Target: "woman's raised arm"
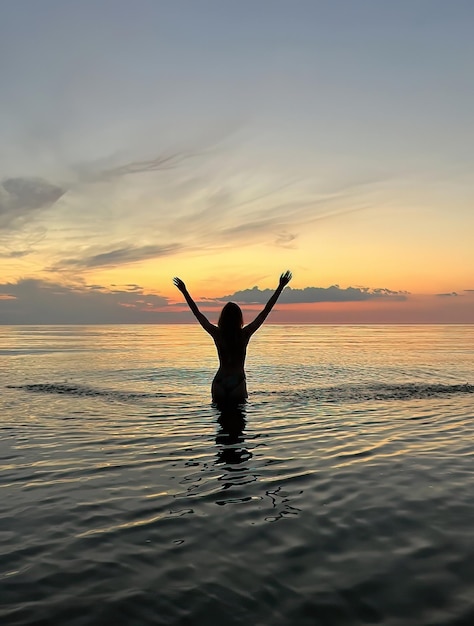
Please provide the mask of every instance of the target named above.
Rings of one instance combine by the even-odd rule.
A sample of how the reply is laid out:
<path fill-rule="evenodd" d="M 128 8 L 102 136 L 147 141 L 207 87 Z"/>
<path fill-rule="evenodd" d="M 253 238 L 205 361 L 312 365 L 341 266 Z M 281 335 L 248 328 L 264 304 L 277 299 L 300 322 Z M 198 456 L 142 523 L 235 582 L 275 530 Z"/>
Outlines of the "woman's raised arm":
<path fill-rule="evenodd" d="M 291 271 L 287 270 L 280 277 L 278 286 L 274 293 L 269 300 L 264 308 L 251 323 L 246 326 L 244 330 L 250 336 L 261 326 L 272 309 L 284 288 L 290 281 L 292 277 Z"/>
<path fill-rule="evenodd" d="M 216 332 L 218 328 L 208 320 L 205 315 L 200 312 L 196 304 L 187 290 L 184 282 L 178 277 L 174 277 L 173 280 L 174 285 L 176 286 L 183 295 L 190 309 L 198 321 L 204 329 L 213 337 Z"/>

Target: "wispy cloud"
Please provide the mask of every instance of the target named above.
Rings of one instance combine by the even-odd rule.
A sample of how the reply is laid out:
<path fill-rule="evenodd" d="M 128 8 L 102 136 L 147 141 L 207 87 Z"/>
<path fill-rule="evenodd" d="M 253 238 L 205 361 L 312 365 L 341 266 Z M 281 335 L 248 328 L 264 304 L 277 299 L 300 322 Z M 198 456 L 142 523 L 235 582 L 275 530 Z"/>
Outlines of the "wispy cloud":
<path fill-rule="evenodd" d="M 51 271 L 59 271 L 63 269 L 90 269 L 102 267 L 114 267 L 137 262 L 162 256 L 166 256 L 174 254 L 180 250 L 181 246 L 178 244 L 170 244 L 168 245 L 149 245 L 136 247 L 123 245 L 125 246 L 107 251 L 93 254 L 85 253 L 83 257 L 67 258 L 62 260 L 51 267 Z"/>
<path fill-rule="evenodd" d="M 175 168 L 186 159 L 190 157 L 192 153 L 177 153 L 167 155 L 159 156 L 152 159 L 136 161 L 132 161 L 121 165 L 97 171 L 91 170 L 87 176 L 87 170 L 83 170 L 84 174 L 81 179 L 85 182 L 93 182 L 99 180 L 107 180 L 140 173 L 162 171 Z"/>
<path fill-rule="evenodd" d="M 175 168 L 192 154 L 177 154 L 162 155 L 151 159 L 131 161 L 114 166 L 105 167 L 97 163 L 77 165 L 72 167 L 70 177 L 61 183 L 48 181 L 41 177 L 23 176 L 4 178 L 0 184 L 0 229 L 10 226 L 13 221 L 34 210 L 49 208 L 68 192 L 98 182 L 111 181 L 135 174 L 156 172 Z"/>
<path fill-rule="evenodd" d="M 19 259 L 41 249 L 44 256 L 65 257 L 51 264 L 50 269 L 56 271 L 68 266 L 78 270 L 104 266 L 114 266 L 175 253 L 179 245 L 165 241 L 154 242 L 147 233 L 148 242 L 137 240 L 134 229 L 128 229 L 135 240 L 116 243 L 110 240 L 118 226 L 126 230 L 133 218 L 134 201 L 136 194 L 128 198 L 130 184 L 119 188 L 119 199 L 114 190 L 120 180 L 140 174 L 151 176 L 160 171 L 175 168 L 192 154 L 177 153 L 144 160 L 130 161 L 116 165 L 101 163 L 72 167 L 69 177 L 60 183 L 51 182 L 39 177 L 23 176 L 5 178 L 0 184 L 0 257 L 6 259 Z M 67 256 L 67 250 L 86 248 L 80 244 L 97 236 L 103 243 L 93 252 L 77 258 L 72 255 Z M 146 232 L 146 223 L 138 210 L 137 223 L 144 223 L 138 229 Z M 125 218 L 117 213 L 128 201 L 129 205 Z M 102 228 L 97 228 L 98 223 L 103 223 Z M 112 219 L 115 214 L 120 219 Z M 108 202 L 103 199 L 109 195 Z"/>
<path fill-rule="evenodd" d="M 170 153 L 149 159 L 123 160 L 117 163 L 117 157 L 70 167 L 68 179 L 58 183 L 36 178 L 10 178 L 3 182 L 0 210 L 0 225 L 3 216 L 4 237 L 0 234 L 0 257 L 18 259 L 38 251 L 44 269 L 53 272 L 86 272 L 102 267 L 111 268 L 192 250 L 211 254 L 227 248 L 243 248 L 256 244 L 297 249 L 299 235 L 313 224 L 349 213 L 365 210 L 371 204 L 367 195 L 381 180 L 341 181 L 320 187 L 307 178 L 296 179 L 290 174 L 284 178 L 241 166 L 229 174 L 228 164 L 224 167 L 219 149 L 209 152 L 203 150 Z M 22 239 L 15 238 L 21 231 Z"/>

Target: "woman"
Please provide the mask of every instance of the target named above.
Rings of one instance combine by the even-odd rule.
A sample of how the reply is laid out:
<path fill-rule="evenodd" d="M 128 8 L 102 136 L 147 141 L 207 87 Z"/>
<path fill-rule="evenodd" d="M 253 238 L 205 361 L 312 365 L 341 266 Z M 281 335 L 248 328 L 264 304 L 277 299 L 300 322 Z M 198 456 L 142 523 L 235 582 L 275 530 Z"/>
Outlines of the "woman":
<path fill-rule="evenodd" d="M 184 296 L 191 310 L 201 325 L 212 337 L 217 349 L 219 360 L 219 368 L 212 383 L 211 391 L 213 401 L 217 403 L 236 402 L 242 402 L 248 397 L 246 385 L 246 379 L 244 367 L 247 347 L 250 338 L 262 324 L 272 309 L 281 293 L 292 277 L 291 271 L 287 271 L 281 275 L 278 286 L 263 310 L 250 324 L 243 326 L 243 318 L 241 309 L 237 304 L 230 302 L 223 307 L 217 326 L 213 325 L 200 311 L 188 292 L 184 283 L 180 278 L 174 277 L 173 282 Z"/>

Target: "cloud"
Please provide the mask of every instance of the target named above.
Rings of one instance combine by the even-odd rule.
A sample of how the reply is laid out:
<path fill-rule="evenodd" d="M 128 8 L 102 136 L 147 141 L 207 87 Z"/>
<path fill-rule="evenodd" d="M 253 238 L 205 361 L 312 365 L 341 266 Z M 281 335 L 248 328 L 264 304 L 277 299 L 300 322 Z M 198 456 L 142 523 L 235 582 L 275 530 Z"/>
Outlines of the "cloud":
<path fill-rule="evenodd" d="M 364 287 L 356 287 L 340 288 L 337 284 L 327 288 L 317 287 L 307 287 L 303 289 L 294 289 L 287 287 L 283 292 L 279 299 L 279 303 L 301 303 L 334 302 L 349 302 L 364 301 L 378 299 L 387 299 L 401 301 L 407 299 L 408 292 L 402 291 L 395 291 L 384 288 L 377 288 L 373 289 Z M 239 291 L 232 294 L 213 299 L 216 301 L 235 301 L 244 304 L 263 304 L 267 302 L 274 291 L 269 289 L 261 290 L 256 286 L 251 289 Z"/>
<path fill-rule="evenodd" d="M 50 268 L 52 272 L 72 268 L 81 269 L 89 269 L 101 267 L 114 267 L 176 253 L 182 248 L 179 244 L 170 244 L 168 245 L 149 245 L 136 247 L 132 246 L 125 246 L 107 251 L 81 257 L 63 259 Z"/>
<path fill-rule="evenodd" d="M 30 254 L 30 250 L 14 250 L 10 251 L 0 252 L 0 258 L 9 258 L 11 259 L 16 258 L 21 258 L 26 256 Z"/>
<path fill-rule="evenodd" d="M 64 188 L 48 182 L 42 178 L 26 177 L 17 177 L 15 178 L 8 178 L 3 180 L 0 187 L 0 228 L 5 228 L 9 227 L 16 221 L 27 216 L 33 211 L 44 208 L 48 208 L 67 192 Z"/>
<path fill-rule="evenodd" d="M 243 248 L 256 244 L 292 249 L 297 247 L 299 235 L 316 223 L 367 208 L 367 183 L 321 185 L 310 180 L 284 176 L 276 179 L 274 173 L 237 164 L 229 170 L 229 163 L 221 152 L 210 153 L 203 150 L 167 154 L 148 159 L 122 159 L 121 163 L 114 157 L 71 166 L 58 184 L 31 177 L 8 178 L 0 188 L 0 258 L 17 259 L 35 254 L 27 261 L 50 272 L 83 272 L 104 267 L 112 268 L 187 251 L 203 251 L 207 254 L 236 247 Z M 156 176 L 163 171 L 167 176 Z"/>
<path fill-rule="evenodd" d="M 288 248 L 295 248 L 294 242 L 298 235 L 285 231 L 281 231 L 283 232 L 278 233 L 275 242 L 277 246 Z"/>
<path fill-rule="evenodd" d="M 43 258 L 51 257 L 50 270 L 61 270 L 66 266 L 77 270 L 98 267 L 119 265 L 176 253 L 181 244 L 171 243 L 167 232 L 162 235 L 154 229 L 155 234 L 150 241 L 150 220 L 161 217 L 161 210 L 150 216 L 150 203 L 144 208 L 140 207 L 142 196 L 155 200 L 160 184 L 155 179 L 155 172 L 177 168 L 180 163 L 194 155 L 182 152 L 143 160 L 132 160 L 113 166 L 110 161 L 94 162 L 80 166 L 71 166 L 62 183 L 56 184 L 39 177 L 25 176 L 4 178 L 0 185 L 0 259 L 18 259 L 39 251 Z M 94 251 L 77 257 L 77 250 L 88 250 L 83 242 L 89 239 L 89 247 L 94 239 L 98 242 Z M 139 174 L 145 174 L 135 183 L 120 181 Z M 54 258 L 63 257 L 64 260 L 55 262 Z M 58 210 L 50 211 L 57 203 Z"/>
<path fill-rule="evenodd" d="M 127 291 L 141 291 L 142 289 L 143 288 L 139 285 L 134 283 L 133 284 L 129 283 L 130 284 L 122 285 L 122 286 L 126 288 Z M 112 284 L 111 287 L 118 287 L 118 285 Z M 98 286 L 93 286 L 96 287 Z"/>
<path fill-rule="evenodd" d="M 89 176 L 86 175 L 84 181 L 106 180 L 139 173 L 161 171 L 175 168 L 183 161 L 192 154 L 178 153 L 165 156 L 159 156 L 149 160 L 131 161 L 122 165 L 96 172 L 90 172 Z"/>
<path fill-rule="evenodd" d="M 159 295 L 146 293 L 137 285 L 127 289 L 108 289 L 99 285 L 68 286 L 36 279 L 23 279 L 15 283 L 0 284 L 0 323 L 5 324 L 90 324 L 113 323 L 144 323 L 162 321 L 157 310 L 167 306 L 167 299 Z"/>
<path fill-rule="evenodd" d="M 160 227 L 169 233 L 179 233 L 183 242 L 191 241 L 195 249 L 217 249 L 251 245 L 256 243 L 296 249 L 299 233 L 304 232 L 314 224 L 367 209 L 367 203 L 354 197 L 348 200 L 346 188 L 322 194 L 306 188 L 304 183 L 299 187 L 294 182 L 281 185 L 274 190 L 268 189 L 264 192 L 253 184 L 251 177 L 248 183 L 237 177 L 235 181 L 223 181 L 220 185 L 210 179 L 197 179 L 180 197 L 178 188 L 176 197 L 171 196 L 172 211 L 160 218 Z M 279 197 L 278 192 L 285 194 Z"/>
<path fill-rule="evenodd" d="M 36 247 L 44 240 L 47 230 L 39 225 L 32 224 L 32 220 L 28 219 L 25 227 L 20 230 L 15 227 L 4 229 L 0 229 L 0 258 L 7 259 L 18 259 L 26 257 L 34 252 Z"/>
<path fill-rule="evenodd" d="M 155 293 L 148 293 L 137 283 L 107 286 L 82 283 L 65 285 L 57 282 L 26 278 L 18 281 L 0 284 L 0 324 L 104 324 L 195 323 L 195 319 L 182 300 L 169 302 L 167 298 Z M 360 287 L 340 288 L 337 284 L 327 288 L 309 287 L 305 289 L 285 288 L 278 303 L 320 303 L 325 302 L 340 303 L 341 307 L 334 307 L 329 314 L 324 307 L 294 307 L 290 312 L 279 306 L 272 317 L 273 322 L 336 323 L 421 323 L 469 323 L 472 319 L 472 305 L 470 297 L 460 298 L 443 298 L 436 300 L 436 296 L 410 296 L 410 302 L 403 306 L 385 306 L 390 302 L 396 303 L 408 299 L 408 292 Z M 274 292 L 255 287 L 222 297 L 197 301 L 199 308 L 215 323 L 224 301 L 239 301 L 249 317 L 256 313 L 250 311 L 253 305 L 263 306 Z M 345 307 L 343 303 L 373 301 L 375 308 L 370 310 L 365 307 Z M 375 303 L 384 303 L 381 310 Z"/>
<path fill-rule="evenodd" d="M 438 297 L 459 297 L 457 296 L 461 295 L 456 292 L 451 292 L 447 293 L 442 293 L 434 294 Z"/>
<path fill-rule="evenodd" d="M 134 174 L 161 171 L 177 167 L 181 162 L 193 155 L 182 153 L 164 155 L 145 160 L 130 161 L 120 165 L 109 167 L 100 167 L 96 161 L 88 164 L 73 166 L 70 179 L 60 184 L 51 183 L 40 177 L 26 176 L 4 178 L 0 184 L 0 228 L 8 227 L 15 220 L 35 210 L 49 208 L 68 192 L 93 183 L 110 181 Z"/>

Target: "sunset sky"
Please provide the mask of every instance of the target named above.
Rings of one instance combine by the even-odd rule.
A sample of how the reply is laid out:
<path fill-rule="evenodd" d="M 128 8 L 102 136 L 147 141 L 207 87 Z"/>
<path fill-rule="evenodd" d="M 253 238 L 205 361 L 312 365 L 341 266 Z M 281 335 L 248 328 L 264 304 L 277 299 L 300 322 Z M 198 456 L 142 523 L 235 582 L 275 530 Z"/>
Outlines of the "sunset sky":
<path fill-rule="evenodd" d="M 171 280 L 179 275 L 214 322 L 224 300 L 242 302 L 248 319 L 267 300 L 282 271 L 291 268 L 294 278 L 271 317 L 272 322 L 357 323 L 474 323 L 474 3 L 470 0 L 330 0 L 187 0 L 19 0 L 3 3 L 0 24 L 0 257 L 0 323 L 51 323 L 180 322 L 192 320 Z"/>

